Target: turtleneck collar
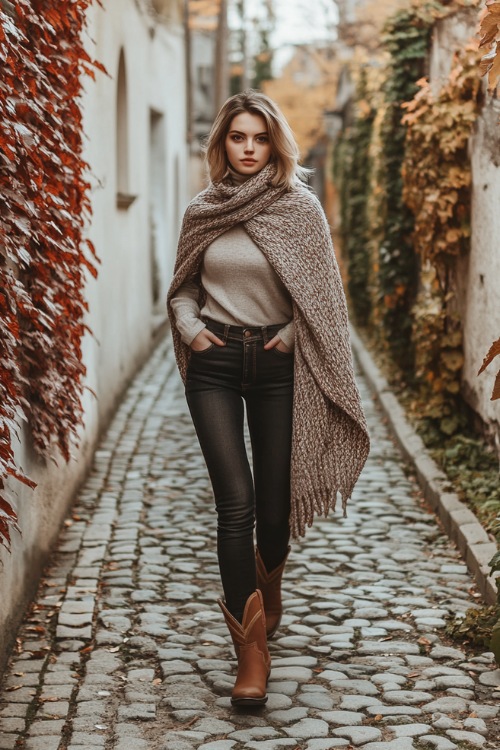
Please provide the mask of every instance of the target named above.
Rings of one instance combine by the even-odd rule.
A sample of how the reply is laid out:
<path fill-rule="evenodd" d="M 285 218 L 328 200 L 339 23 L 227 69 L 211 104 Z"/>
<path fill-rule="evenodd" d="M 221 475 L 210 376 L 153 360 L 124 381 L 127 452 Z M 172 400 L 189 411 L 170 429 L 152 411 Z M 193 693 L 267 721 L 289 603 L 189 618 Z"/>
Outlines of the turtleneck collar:
<path fill-rule="evenodd" d="M 253 176 L 255 176 L 251 174 L 249 175 L 245 175 L 238 172 L 230 165 L 228 163 L 228 168 L 227 175 L 231 182 L 235 186 L 240 186 Z"/>

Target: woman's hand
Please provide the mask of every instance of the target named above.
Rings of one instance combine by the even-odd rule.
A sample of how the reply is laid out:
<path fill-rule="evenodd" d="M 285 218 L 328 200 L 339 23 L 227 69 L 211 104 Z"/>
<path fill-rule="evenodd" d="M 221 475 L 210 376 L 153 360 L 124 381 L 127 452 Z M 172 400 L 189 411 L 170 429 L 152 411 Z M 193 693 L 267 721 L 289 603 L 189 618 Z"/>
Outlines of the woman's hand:
<path fill-rule="evenodd" d="M 205 328 L 191 341 L 190 348 L 194 351 L 202 351 L 209 348 L 213 342 L 214 343 L 219 346 L 223 346 L 225 345 L 223 341 L 207 328 Z"/>
<path fill-rule="evenodd" d="M 275 347 L 280 351 L 284 353 L 291 353 L 292 349 L 284 344 L 279 335 L 275 335 L 267 344 L 264 345 L 264 349 L 267 350 L 271 349 Z"/>

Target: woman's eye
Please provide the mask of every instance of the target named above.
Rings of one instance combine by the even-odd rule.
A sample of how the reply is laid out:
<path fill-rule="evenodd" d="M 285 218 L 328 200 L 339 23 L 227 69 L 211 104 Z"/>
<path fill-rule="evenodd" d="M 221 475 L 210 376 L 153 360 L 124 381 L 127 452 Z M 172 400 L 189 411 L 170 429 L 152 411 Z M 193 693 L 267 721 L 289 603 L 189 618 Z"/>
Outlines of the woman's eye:
<path fill-rule="evenodd" d="M 260 136 L 257 140 L 262 143 L 267 143 L 269 139 L 268 138 L 267 136 Z"/>
<path fill-rule="evenodd" d="M 233 141 L 238 142 L 242 139 L 242 137 L 238 135 L 232 135 L 231 138 Z"/>

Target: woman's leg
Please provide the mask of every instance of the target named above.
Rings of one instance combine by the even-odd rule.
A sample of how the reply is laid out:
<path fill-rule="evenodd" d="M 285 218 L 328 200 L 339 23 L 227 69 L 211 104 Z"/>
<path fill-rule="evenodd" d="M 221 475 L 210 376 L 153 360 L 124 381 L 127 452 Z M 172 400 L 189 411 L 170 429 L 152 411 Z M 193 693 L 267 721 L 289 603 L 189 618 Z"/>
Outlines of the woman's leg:
<path fill-rule="evenodd" d="M 232 389 L 191 380 L 185 394 L 212 483 L 218 517 L 217 541 L 218 555 L 221 577 L 227 609 L 240 623 L 248 597 L 256 590 L 256 574 L 253 535 L 255 519 L 253 482 L 245 446 L 243 429 L 244 419 L 243 401 L 239 393 Z"/>
<path fill-rule="evenodd" d="M 258 353 L 257 364 L 262 366 L 255 384 L 246 394 L 247 411 L 252 447 L 256 511 L 256 533 L 259 552 L 267 570 L 272 571 L 283 562 L 288 550 L 289 537 L 290 491 L 293 391 L 293 356 L 261 349 Z"/>
<path fill-rule="evenodd" d="M 186 396 L 212 482 L 218 516 L 218 552 L 221 575 L 226 602 L 219 601 L 233 642 L 238 662 L 238 671 L 231 699 L 233 705 L 262 706 L 267 700 L 266 687 L 270 669 L 270 658 L 267 646 L 266 617 L 262 593 L 257 588 L 253 533 L 255 522 L 254 488 L 244 440 L 244 413 L 242 395 L 243 381 L 249 360 L 242 344 L 243 332 L 214 323 L 215 332 L 219 335 L 223 330 L 226 346 L 212 348 L 197 354 L 192 353 L 187 373 Z"/>

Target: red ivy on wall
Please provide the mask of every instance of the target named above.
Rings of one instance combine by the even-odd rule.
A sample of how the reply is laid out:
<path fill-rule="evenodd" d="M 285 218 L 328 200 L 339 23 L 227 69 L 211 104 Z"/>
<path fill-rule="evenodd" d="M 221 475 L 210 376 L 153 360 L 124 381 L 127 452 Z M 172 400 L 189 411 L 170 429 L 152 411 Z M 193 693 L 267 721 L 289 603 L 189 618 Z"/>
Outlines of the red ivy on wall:
<path fill-rule="evenodd" d="M 0 236 L 0 544 L 10 547 L 10 530 L 17 527 L 16 515 L 3 492 L 3 479 L 10 476 L 34 486 L 17 466 L 11 444 L 20 417 L 28 421 L 35 449 L 41 456 L 54 457 L 56 447 L 68 461 L 71 441 L 82 421 L 82 377 L 86 372 L 81 360 L 81 342 L 85 330 L 84 317 L 87 307 L 84 295 L 86 270 L 96 276 L 95 249 L 82 233 L 91 211 L 85 163 L 82 159 L 82 114 L 78 100 L 82 90 L 82 73 L 94 77 L 95 68 L 104 69 L 90 58 L 83 45 L 82 35 L 86 21 L 86 11 L 94 0 L 12 0 L 13 12 L 5 13 L 0 2 Z"/>

